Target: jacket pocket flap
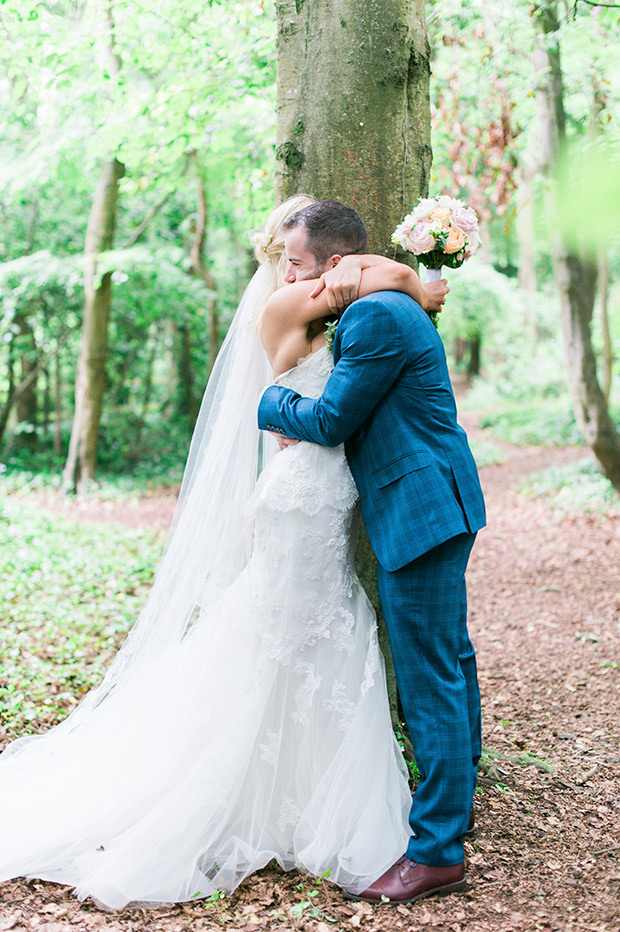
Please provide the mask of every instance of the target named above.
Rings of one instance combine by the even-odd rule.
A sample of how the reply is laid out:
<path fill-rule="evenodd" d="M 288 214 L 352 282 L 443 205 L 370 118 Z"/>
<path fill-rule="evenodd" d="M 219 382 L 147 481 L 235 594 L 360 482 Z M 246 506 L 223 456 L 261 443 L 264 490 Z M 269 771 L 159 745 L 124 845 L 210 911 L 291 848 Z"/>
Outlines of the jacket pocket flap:
<path fill-rule="evenodd" d="M 382 488 L 408 474 L 425 467 L 431 464 L 431 454 L 427 451 L 418 451 L 405 454 L 396 460 L 375 470 L 373 474 L 375 482 L 377 488 Z"/>

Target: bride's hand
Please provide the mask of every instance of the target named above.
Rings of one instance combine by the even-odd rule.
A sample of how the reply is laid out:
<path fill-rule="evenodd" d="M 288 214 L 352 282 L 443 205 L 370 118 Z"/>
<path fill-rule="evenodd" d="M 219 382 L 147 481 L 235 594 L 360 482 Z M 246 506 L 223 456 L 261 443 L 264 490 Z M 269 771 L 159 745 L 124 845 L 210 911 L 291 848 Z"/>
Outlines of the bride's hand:
<path fill-rule="evenodd" d="M 281 451 L 285 449 L 289 446 L 295 445 L 301 442 L 296 438 L 292 438 L 286 435 L 279 434 L 271 432 L 275 438 Z"/>
<path fill-rule="evenodd" d="M 432 311 L 441 312 L 447 296 L 450 290 L 446 279 L 442 279 L 437 281 L 427 283 L 423 285 L 424 295 L 424 300 L 423 309 L 428 312 Z"/>
<path fill-rule="evenodd" d="M 329 308 L 333 312 L 341 312 L 358 297 L 362 271 L 367 266 L 364 262 L 364 258 L 358 255 L 349 255 L 341 258 L 337 265 L 323 273 L 310 295 L 311 298 L 315 297 L 325 289 Z"/>

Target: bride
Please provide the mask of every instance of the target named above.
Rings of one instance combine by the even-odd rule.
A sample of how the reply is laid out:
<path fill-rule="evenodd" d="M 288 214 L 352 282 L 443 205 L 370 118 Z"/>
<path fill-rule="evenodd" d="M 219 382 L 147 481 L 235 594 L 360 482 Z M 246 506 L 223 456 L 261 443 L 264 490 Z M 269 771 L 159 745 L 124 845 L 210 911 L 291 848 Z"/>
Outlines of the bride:
<path fill-rule="evenodd" d="M 246 290 L 206 390 L 171 531 L 155 581 L 143 611 L 101 685 L 90 692 L 66 720 L 46 734 L 18 739 L 0 757 L 0 880 L 26 875 L 73 886 L 79 899 L 90 897 L 104 908 L 183 901 L 234 889 L 243 879 L 275 858 L 284 869 L 296 867 L 359 893 L 390 867 L 407 847 L 410 799 L 405 766 L 392 732 L 374 613 L 353 569 L 357 493 L 342 447 L 330 449 L 303 442 L 279 452 L 273 437 L 260 435 L 256 425 L 257 396 L 273 375 L 258 334 L 262 308 L 284 279 L 283 221 L 312 200 L 296 196 L 272 213 L 257 249 L 262 264 Z M 314 282 L 289 285 L 266 308 L 264 339 L 271 357 L 278 356 L 279 381 L 307 395 L 319 396 L 333 366 L 322 326 L 330 311 L 325 291 L 308 300 Z M 388 262 L 362 272 L 360 294 L 395 287 L 394 265 Z"/>

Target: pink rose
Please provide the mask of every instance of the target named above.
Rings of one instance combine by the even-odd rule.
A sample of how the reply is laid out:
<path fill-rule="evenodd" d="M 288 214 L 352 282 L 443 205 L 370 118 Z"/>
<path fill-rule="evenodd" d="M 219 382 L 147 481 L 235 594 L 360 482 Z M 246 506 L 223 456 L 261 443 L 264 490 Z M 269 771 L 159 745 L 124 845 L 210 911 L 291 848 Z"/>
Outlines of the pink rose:
<path fill-rule="evenodd" d="M 481 241 L 477 230 L 474 230 L 468 234 L 467 241 L 467 245 L 465 251 L 465 259 L 468 259 L 476 253 L 480 245 Z"/>
<path fill-rule="evenodd" d="M 476 230 L 478 225 L 478 219 L 474 210 L 468 207 L 459 206 L 453 210 L 451 218 L 451 223 L 466 233 L 469 233 Z"/>
<path fill-rule="evenodd" d="M 407 241 L 407 248 L 416 255 L 424 254 L 433 250 L 436 246 L 436 242 L 430 231 L 430 224 L 426 223 L 418 223 L 413 230 Z"/>

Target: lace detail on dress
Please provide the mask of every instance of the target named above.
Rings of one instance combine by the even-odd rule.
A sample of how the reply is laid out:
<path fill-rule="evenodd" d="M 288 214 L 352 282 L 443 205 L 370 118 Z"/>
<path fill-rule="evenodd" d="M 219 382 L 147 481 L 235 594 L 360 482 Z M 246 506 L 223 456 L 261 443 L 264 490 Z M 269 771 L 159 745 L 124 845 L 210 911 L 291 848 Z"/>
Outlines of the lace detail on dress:
<path fill-rule="evenodd" d="M 335 679 L 332 684 L 331 694 L 331 698 L 324 701 L 323 706 L 326 711 L 337 713 L 340 717 L 340 721 L 339 726 L 341 731 L 348 732 L 351 726 L 356 708 L 356 703 L 347 697 L 345 684 Z"/>
<path fill-rule="evenodd" d="M 369 633 L 368 651 L 364 668 L 364 675 L 361 687 L 361 694 L 366 695 L 371 688 L 375 685 L 375 674 L 381 670 L 381 662 L 382 658 L 379 646 L 376 624 Z"/>
<path fill-rule="evenodd" d="M 357 489 L 347 463 L 343 444 L 333 449 L 303 442 L 287 448 L 272 458 L 267 468 L 259 478 L 256 489 L 248 508 L 252 514 L 263 504 L 275 511 L 299 510 L 307 515 L 314 516 L 323 508 L 328 506 L 339 512 L 348 512 L 358 499 Z M 307 397 L 316 398 L 321 394 L 333 367 L 332 355 L 323 348 L 300 361 L 297 367 L 279 378 L 277 383 L 294 390 Z"/>
<path fill-rule="evenodd" d="M 284 832 L 288 826 L 296 826 L 299 822 L 302 814 L 299 807 L 292 798 L 286 797 L 282 802 L 280 809 L 277 824 L 278 831 Z"/>
<path fill-rule="evenodd" d="M 295 701 L 296 711 L 292 712 L 292 718 L 296 721 L 305 726 L 310 725 L 310 712 L 312 707 L 315 694 L 321 685 L 322 679 L 316 672 L 314 665 L 309 663 L 299 663 L 295 668 L 295 675 L 305 677 L 303 684 L 295 691 Z"/>
<path fill-rule="evenodd" d="M 308 677 L 304 655 L 322 641 L 329 640 L 334 650 L 352 656 L 354 649 L 355 612 L 353 606 L 359 584 L 354 571 L 353 560 L 358 514 L 357 491 L 347 463 L 343 447 L 329 448 L 302 442 L 274 456 L 261 476 L 249 508 L 255 520 L 254 553 L 252 564 L 252 615 L 270 658 L 286 666 L 293 665 L 293 675 Z M 318 350 L 278 381 L 308 395 L 319 395 L 332 369 L 331 354 Z M 308 679 L 296 694 L 299 721 L 305 721 L 306 697 L 310 688 Z"/>
<path fill-rule="evenodd" d="M 265 742 L 260 745 L 261 759 L 275 768 L 277 765 L 280 749 L 282 734 L 281 730 L 275 732 L 267 728 L 265 735 Z"/>

